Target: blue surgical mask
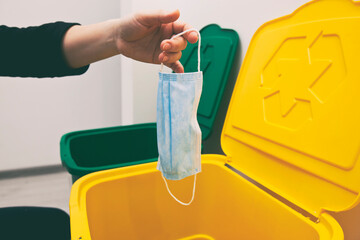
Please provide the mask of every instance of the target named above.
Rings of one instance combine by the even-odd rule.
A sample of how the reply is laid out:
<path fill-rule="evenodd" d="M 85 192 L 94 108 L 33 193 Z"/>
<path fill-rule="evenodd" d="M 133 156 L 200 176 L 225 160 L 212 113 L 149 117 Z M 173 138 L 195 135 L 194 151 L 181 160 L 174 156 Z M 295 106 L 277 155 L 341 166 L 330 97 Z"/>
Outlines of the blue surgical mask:
<path fill-rule="evenodd" d="M 165 181 L 166 186 L 171 196 L 180 203 L 184 205 L 189 205 L 194 197 L 196 178 L 196 174 L 201 171 L 201 131 L 197 121 L 197 111 L 202 89 L 203 75 L 200 69 L 200 36 L 199 31 L 195 30 L 199 35 L 198 54 L 198 72 L 186 73 L 164 73 L 160 71 L 159 78 L 157 101 L 157 137 L 159 156 L 157 168 L 161 171 Z M 179 180 L 195 174 L 194 181 L 194 187 L 192 200 L 188 203 L 183 203 L 174 197 L 169 189 L 165 178 L 171 180 Z M 189 31 L 195 31 L 191 29 L 172 37 L 177 37 Z"/>

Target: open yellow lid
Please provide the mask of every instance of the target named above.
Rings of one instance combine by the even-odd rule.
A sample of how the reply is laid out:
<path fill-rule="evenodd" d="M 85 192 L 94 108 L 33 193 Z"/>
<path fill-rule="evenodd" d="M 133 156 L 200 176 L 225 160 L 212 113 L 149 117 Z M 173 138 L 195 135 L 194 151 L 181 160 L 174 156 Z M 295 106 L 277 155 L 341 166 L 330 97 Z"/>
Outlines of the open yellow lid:
<path fill-rule="evenodd" d="M 360 176 L 359 146 L 360 140 L 360 4 L 349 0 L 318 0 L 306 4 L 290 15 L 269 22 L 260 27 L 253 37 L 238 77 L 226 118 L 222 134 L 222 148 L 231 160 L 230 164 L 250 177 L 316 216 L 320 215 L 323 210 L 339 211 L 351 208 L 359 202 Z"/>

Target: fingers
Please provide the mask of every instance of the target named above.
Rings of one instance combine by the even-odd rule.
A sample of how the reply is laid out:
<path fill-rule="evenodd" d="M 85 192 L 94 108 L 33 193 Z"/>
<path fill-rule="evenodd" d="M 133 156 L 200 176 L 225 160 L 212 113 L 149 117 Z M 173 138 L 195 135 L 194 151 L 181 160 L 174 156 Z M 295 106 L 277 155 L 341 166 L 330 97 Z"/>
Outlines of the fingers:
<path fill-rule="evenodd" d="M 170 67 L 176 72 L 180 73 L 184 72 L 184 69 L 180 62 L 178 61 L 181 57 L 181 51 L 185 49 L 187 45 L 187 41 L 184 37 L 180 36 L 172 39 L 164 40 L 160 43 L 160 48 L 162 51 L 159 56 L 159 61 Z M 198 36 L 196 32 L 192 31 L 188 33 L 188 40 L 193 43 L 194 43 L 198 40 Z M 186 30 L 193 27 L 186 24 L 182 24 L 181 27 L 179 24 L 177 30 L 180 30 L 181 28 Z M 174 29 L 176 34 L 177 33 L 175 29 Z"/>
<path fill-rule="evenodd" d="M 180 59 L 181 56 L 181 52 L 175 54 L 173 54 L 169 56 L 167 55 L 161 55 L 165 53 L 160 54 L 160 57 L 159 56 L 160 61 L 164 63 L 167 67 L 171 68 L 175 73 L 184 73 L 184 68 L 182 64 L 181 64 L 179 60 L 171 61 L 174 59 Z M 163 57 L 163 61 L 161 61 L 161 57 Z M 179 53 L 180 55 L 178 55 Z"/>
<path fill-rule="evenodd" d="M 161 42 L 160 47 L 162 51 L 174 53 L 175 52 L 181 51 L 185 49 L 187 45 L 187 41 L 182 37 L 178 37 L 170 40 L 165 40 Z"/>
<path fill-rule="evenodd" d="M 140 13 L 135 16 L 138 22 L 145 26 L 150 27 L 162 25 L 164 33 L 163 37 L 168 38 L 175 34 L 177 34 L 192 28 L 194 28 L 190 25 L 179 21 L 175 21 L 179 18 L 180 14 L 179 9 L 171 12 L 166 12 L 161 10 L 159 11 L 153 11 Z M 158 57 L 158 60 L 174 70 L 176 72 L 181 73 L 185 71 L 182 65 L 179 61 L 181 57 L 181 51 L 185 49 L 187 45 L 187 40 L 191 43 L 196 43 L 198 40 L 198 36 L 195 31 L 191 31 L 181 36 L 171 39 L 166 39 L 161 42 L 160 47 L 161 52 Z"/>
<path fill-rule="evenodd" d="M 184 68 L 182 64 L 181 65 L 180 61 L 176 61 L 176 62 L 169 64 L 164 64 L 169 67 L 176 73 L 184 73 Z"/>
<path fill-rule="evenodd" d="M 146 11 L 140 12 L 135 15 L 135 19 L 140 23 L 145 26 L 149 27 L 158 26 L 162 24 L 174 22 L 175 21 L 179 18 L 180 14 L 179 10 L 170 11 L 156 10 L 154 11 Z"/>
<path fill-rule="evenodd" d="M 174 34 L 177 34 L 193 28 L 192 26 L 186 23 L 180 22 L 181 21 L 177 21 L 173 23 L 173 28 Z M 183 35 L 182 36 L 188 41 L 193 44 L 194 42 L 195 44 L 198 40 L 198 36 L 197 32 L 193 31 L 189 31 L 191 32 L 186 33 Z"/>
<path fill-rule="evenodd" d="M 162 62 L 167 65 L 174 64 L 176 65 L 173 66 L 177 66 L 179 65 L 174 63 L 176 63 L 181 57 L 182 53 L 181 51 L 185 49 L 187 45 L 187 41 L 182 37 L 178 37 L 170 40 L 165 40 L 161 43 L 160 47 L 163 52 L 159 54 L 159 61 Z M 183 67 L 180 63 L 181 67 L 180 70 L 176 70 L 182 72 L 183 71 Z M 179 67 L 175 67 L 176 69 Z"/>
<path fill-rule="evenodd" d="M 180 59 L 182 54 L 180 50 L 179 52 L 171 53 L 166 52 L 162 52 L 159 56 L 159 61 L 165 64 L 170 64 L 174 63 Z"/>

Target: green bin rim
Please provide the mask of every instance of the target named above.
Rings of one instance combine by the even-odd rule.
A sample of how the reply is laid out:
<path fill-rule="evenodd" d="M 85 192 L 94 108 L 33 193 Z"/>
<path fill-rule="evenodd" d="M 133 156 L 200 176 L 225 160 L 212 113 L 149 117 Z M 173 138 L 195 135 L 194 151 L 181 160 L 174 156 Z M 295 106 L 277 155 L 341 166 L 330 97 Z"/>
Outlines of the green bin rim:
<path fill-rule="evenodd" d="M 67 170 L 71 174 L 80 177 L 93 172 L 110 169 L 111 168 L 125 167 L 127 166 L 134 165 L 151 162 L 157 160 L 157 158 L 148 159 L 129 163 L 125 163 L 93 167 L 82 167 L 77 164 L 72 157 L 70 149 L 70 143 L 72 139 L 84 136 L 91 135 L 95 133 L 99 134 L 117 131 L 125 131 L 135 129 L 143 129 L 156 128 L 156 123 L 140 123 L 142 124 L 137 124 L 121 126 L 117 126 L 104 128 L 100 128 L 87 130 L 83 130 L 71 132 L 63 135 L 60 141 L 60 152 L 62 164 Z"/>

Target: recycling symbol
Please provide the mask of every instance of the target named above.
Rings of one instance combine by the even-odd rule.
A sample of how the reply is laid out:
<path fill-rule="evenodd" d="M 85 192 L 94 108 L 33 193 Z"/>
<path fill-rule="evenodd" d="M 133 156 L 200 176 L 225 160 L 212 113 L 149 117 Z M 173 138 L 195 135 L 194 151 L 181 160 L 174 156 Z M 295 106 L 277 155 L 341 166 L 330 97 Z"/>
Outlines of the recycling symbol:
<path fill-rule="evenodd" d="M 296 130 L 313 119 L 316 114 L 313 107 L 314 103 L 324 104 L 332 95 L 346 75 L 346 69 L 340 36 L 336 34 L 326 34 L 321 31 L 313 35 L 289 37 L 285 39 L 271 56 L 262 70 L 260 87 L 264 93 L 263 97 L 264 117 L 265 121 L 276 126 L 292 130 Z"/>

